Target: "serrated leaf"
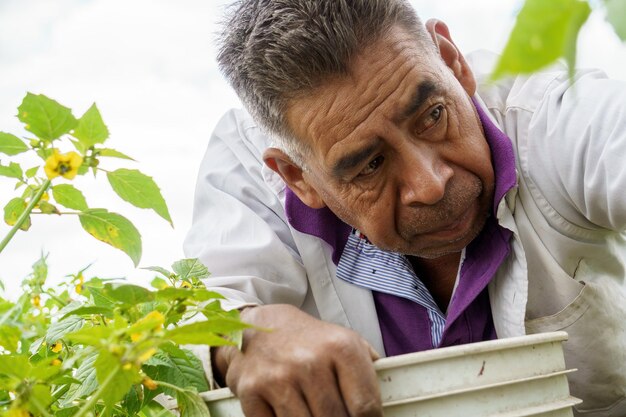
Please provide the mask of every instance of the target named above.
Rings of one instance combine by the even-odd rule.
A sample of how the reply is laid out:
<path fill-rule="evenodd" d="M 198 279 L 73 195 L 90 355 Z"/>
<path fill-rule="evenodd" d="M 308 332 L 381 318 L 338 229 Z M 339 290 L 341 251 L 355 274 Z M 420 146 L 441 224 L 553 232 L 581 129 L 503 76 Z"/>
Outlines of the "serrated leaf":
<path fill-rule="evenodd" d="M 619 37 L 622 41 L 626 41 L 626 0 L 605 0 L 607 19 L 612 26 L 614 30 Z"/>
<path fill-rule="evenodd" d="M 73 185 L 67 184 L 61 184 L 53 187 L 52 188 L 53 197 L 57 203 L 67 208 L 82 211 L 89 210 L 84 196 L 80 190 L 76 189 Z"/>
<path fill-rule="evenodd" d="M 135 161 L 133 158 L 114 149 L 108 148 L 99 148 L 98 150 L 97 148 L 98 154 L 99 156 L 106 157 L 110 157 L 124 159 L 128 160 Z"/>
<path fill-rule="evenodd" d="M 29 150 L 29 147 L 19 138 L 11 134 L 3 132 L 0 132 L 0 152 L 10 156 L 16 155 Z"/>
<path fill-rule="evenodd" d="M 209 275 L 208 269 L 196 258 L 192 258 L 188 259 L 183 259 L 176 262 L 172 266 L 174 272 L 178 275 L 180 279 L 190 281 L 194 278 L 200 280 L 208 277 Z"/>
<path fill-rule="evenodd" d="M 95 367 L 94 365 L 98 355 L 98 351 L 92 350 L 77 369 L 74 375 L 75 379 L 79 380 L 81 383 L 77 385 L 72 385 L 68 391 L 63 401 L 64 406 L 71 404 L 74 400 L 88 396 L 96 390 L 98 386 Z"/>
<path fill-rule="evenodd" d="M 72 332 L 76 331 L 82 327 L 84 322 L 83 318 L 76 316 L 70 316 L 70 317 L 51 324 L 48 329 L 45 339 L 46 343 L 50 344 L 64 338 L 68 334 Z"/>
<path fill-rule="evenodd" d="M 172 225 L 172 221 L 166 204 L 161 194 L 160 190 L 152 178 L 144 174 L 137 170 L 120 169 L 107 173 L 107 177 L 113 189 L 121 198 L 137 207 L 151 209 L 166 220 Z"/>
<path fill-rule="evenodd" d="M 166 277 L 169 277 L 171 273 L 171 272 L 167 270 L 164 268 L 156 266 L 152 266 L 148 267 L 144 267 L 140 269 L 148 270 L 160 273 L 161 274 Z"/>
<path fill-rule="evenodd" d="M 143 287 L 130 284 L 115 285 L 111 284 L 106 284 L 105 289 L 108 296 L 113 299 L 129 305 L 136 305 L 142 303 L 149 302 L 154 300 L 154 294 L 149 290 Z"/>
<path fill-rule="evenodd" d="M 82 145 L 86 148 L 100 143 L 104 143 L 109 136 L 109 132 L 108 129 L 104 123 L 95 102 L 78 121 L 76 127 L 72 133 L 72 135 L 79 140 Z"/>
<path fill-rule="evenodd" d="M 91 210 L 79 214 L 79 219 L 82 226 L 86 231 L 97 239 L 125 252 L 131 259 L 136 267 L 140 260 L 142 251 L 141 236 L 133 224 L 121 215 L 103 210 Z"/>
<path fill-rule="evenodd" d="M 26 124 L 26 130 L 30 131 L 43 140 L 48 142 L 58 138 L 62 135 L 67 133 L 76 126 L 77 122 L 70 109 L 43 95 L 35 95 L 28 92 L 18 109 L 18 119 Z"/>
<path fill-rule="evenodd" d="M 89 294 L 90 293 L 94 303 L 97 306 L 107 308 L 114 308 L 117 302 L 109 296 L 103 288 L 96 288 L 88 285 Z"/>
<path fill-rule="evenodd" d="M 230 345 L 233 342 L 220 336 L 225 335 L 250 327 L 250 326 L 237 320 L 224 317 L 218 317 L 181 326 L 167 331 L 164 337 L 179 344 L 198 344 L 212 346 Z"/>
<path fill-rule="evenodd" d="M 124 397 L 133 384 L 141 380 L 138 370 L 133 367 L 126 369 L 121 365 L 120 359 L 115 357 L 107 350 L 101 350 L 95 363 L 96 373 L 98 383 L 106 388 L 102 392 L 102 398 L 106 406 L 112 406 Z"/>
<path fill-rule="evenodd" d="M 587 2 L 576 0 L 526 0 L 519 14 L 506 46 L 491 78 L 496 79 L 508 74 L 531 73 L 548 65 L 562 57 L 567 60 L 571 74 L 575 68 L 576 48 L 577 37 L 580 29 L 589 16 L 591 9 Z"/>
<path fill-rule="evenodd" d="M 202 363 L 193 353 L 185 349 L 178 349 L 176 355 L 169 354 L 162 351 L 157 352 L 146 364 L 145 369 L 146 373 L 153 379 L 166 382 L 183 388 L 192 387 L 202 392 L 209 389 Z M 172 391 L 165 390 L 172 395 Z"/>
<path fill-rule="evenodd" d="M 184 391 L 178 391 L 176 397 L 181 417 L 211 417 L 207 406 L 203 399 L 198 394 L 198 393 L 191 390 L 186 390 Z"/>
<path fill-rule="evenodd" d="M 7 166 L 3 166 L 5 165 L 0 164 L 0 176 L 4 176 L 6 177 L 18 179 L 22 179 L 23 175 L 23 173 L 22 169 L 20 165 L 14 162 L 12 162 Z"/>
<path fill-rule="evenodd" d="M 143 395 L 143 391 L 140 385 L 133 385 L 129 391 L 125 395 L 122 403 L 122 407 L 128 415 L 132 416 L 136 414 L 140 411 L 142 404 Z"/>
<path fill-rule="evenodd" d="M 27 178 L 31 178 L 35 176 L 37 173 L 40 167 L 39 166 L 35 166 L 25 171 L 25 174 Z"/>
<path fill-rule="evenodd" d="M 12 198 L 4 208 L 4 220 L 8 225 L 12 226 L 16 224 L 19 218 L 25 210 L 27 206 L 26 201 L 22 198 Z M 31 225 L 30 215 L 24 222 L 20 228 L 25 231 L 29 229 Z"/>

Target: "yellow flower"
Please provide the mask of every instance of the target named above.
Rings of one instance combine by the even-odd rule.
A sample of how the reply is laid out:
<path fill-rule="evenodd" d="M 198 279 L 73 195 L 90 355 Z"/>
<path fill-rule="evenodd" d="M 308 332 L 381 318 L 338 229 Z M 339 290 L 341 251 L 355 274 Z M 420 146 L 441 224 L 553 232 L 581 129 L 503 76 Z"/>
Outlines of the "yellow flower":
<path fill-rule="evenodd" d="M 77 276 L 79 282 L 75 286 L 75 290 L 77 294 L 81 294 L 83 289 L 84 279 L 82 272 Z"/>
<path fill-rule="evenodd" d="M 59 153 L 55 148 L 52 155 L 46 159 L 44 170 L 48 178 L 51 179 L 61 176 L 67 179 L 72 179 L 77 175 L 78 169 L 81 165 L 84 159 L 74 151 L 63 154 Z"/>
<path fill-rule="evenodd" d="M 62 349 L 63 346 L 62 345 L 61 341 L 58 341 L 53 344 L 52 344 L 50 348 L 52 352 L 57 353 L 59 353 Z"/>
<path fill-rule="evenodd" d="M 157 351 L 157 349 L 155 348 L 150 348 L 147 350 L 138 357 L 138 361 L 141 363 L 143 363 L 152 357 Z"/>
<path fill-rule="evenodd" d="M 161 313 L 155 310 L 147 314 L 143 320 L 150 320 L 150 321 L 154 320 L 155 324 L 154 329 L 157 329 L 162 328 L 165 321 L 165 316 Z"/>
<path fill-rule="evenodd" d="M 62 362 L 59 358 L 56 358 L 51 361 L 51 365 L 55 366 L 59 366 L 63 363 Z"/>
<path fill-rule="evenodd" d="M 192 288 L 192 286 L 189 282 L 185 281 L 182 281 L 180 287 L 183 288 Z"/>
<path fill-rule="evenodd" d="M 144 377 L 142 381 L 142 385 L 148 389 L 150 390 L 154 390 L 158 388 L 158 386 L 155 381 L 148 377 Z"/>
<path fill-rule="evenodd" d="M 31 300 L 31 302 L 33 305 L 33 306 L 38 308 L 41 307 L 41 299 L 40 295 L 34 295 Z"/>
<path fill-rule="evenodd" d="M 141 339 L 142 335 L 141 333 L 132 333 L 130 337 L 132 342 L 136 342 Z"/>
<path fill-rule="evenodd" d="M 127 371 L 132 369 L 133 366 L 132 365 L 130 362 L 125 363 L 122 367 L 124 369 L 122 370 L 127 370 Z"/>

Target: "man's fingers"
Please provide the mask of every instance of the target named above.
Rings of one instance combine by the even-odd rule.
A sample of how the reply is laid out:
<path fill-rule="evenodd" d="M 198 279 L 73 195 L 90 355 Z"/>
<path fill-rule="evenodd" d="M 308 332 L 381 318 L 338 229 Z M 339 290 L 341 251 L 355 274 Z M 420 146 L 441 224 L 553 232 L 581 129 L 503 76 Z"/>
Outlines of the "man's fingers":
<path fill-rule="evenodd" d="M 254 396 L 250 397 L 239 398 L 242 409 L 245 416 L 264 417 L 276 417 L 272 409 L 266 401 L 262 397 Z"/>
<path fill-rule="evenodd" d="M 320 372 L 312 375 L 312 380 L 316 382 L 308 387 L 304 394 L 305 398 L 314 417 L 350 417 L 341 396 L 336 376 L 334 372 Z"/>
<path fill-rule="evenodd" d="M 341 394 L 350 417 L 382 417 L 382 406 L 378 382 L 372 360 L 379 355 L 372 349 L 360 349 L 351 352 L 359 357 L 346 357 L 342 360 L 336 362 L 336 368 Z"/>
<path fill-rule="evenodd" d="M 285 386 L 282 389 L 270 390 L 266 399 L 272 406 L 275 417 L 313 417 L 309 410 L 308 405 L 301 392 L 295 389 L 291 386 Z M 255 413 L 250 415 L 256 417 Z"/>

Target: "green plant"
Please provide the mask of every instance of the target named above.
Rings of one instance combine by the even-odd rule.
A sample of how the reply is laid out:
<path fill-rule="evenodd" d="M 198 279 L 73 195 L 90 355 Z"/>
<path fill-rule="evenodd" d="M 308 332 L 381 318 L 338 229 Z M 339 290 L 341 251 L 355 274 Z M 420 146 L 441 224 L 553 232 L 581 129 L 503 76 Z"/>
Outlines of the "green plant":
<path fill-rule="evenodd" d="M 589 17 L 594 8 L 599 12 L 605 11 L 608 22 L 622 41 L 626 41 L 626 0 L 526 0 L 518 15 L 517 20 L 492 76 L 495 79 L 511 74 L 521 74 L 535 72 L 563 57 L 569 66 L 570 76 L 574 73 L 576 60 L 576 46 L 580 30 Z"/>
<path fill-rule="evenodd" d="M 173 263 L 171 271 L 160 267 L 149 267 L 155 274 L 151 289 L 123 282 L 94 277 L 86 278 L 88 267 L 67 276 L 60 285 L 49 285 L 46 255 L 42 255 L 33 265 L 31 274 L 22 283 L 22 293 L 16 301 L 9 300 L 0 286 L 0 416 L 20 417 L 31 416 L 164 416 L 173 415 L 154 399 L 161 393 L 176 397 L 182 416 L 209 416 L 208 410 L 198 393 L 209 389 L 201 360 L 180 345 L 195 344 L 214 346 L 240 344 L 241 332 L 248 326 L 241 322 L 237 311 L 225 312 L 220 305 L 220 295 L 206 289 L 202 280 L 209 276 L 207 268 L 195 259 L 186 259 Z M 122 198 L 138 207 L 149 208 L 171 223 L 166 204 L 154 180 L 136 170 L 120 169 L 108 172 L 100 167 L 100 158 L 115 157 L 130 160 L 127 155 L 101 146 L 108 137 L 108 131 L 95 104 L 78 120 L 73 117 L 71 110 L 44 96 L 28 93 L 18 109 L 18 117 L 35 137 L 20 138 L 8 133 L 0 133 L 0 152 L 10 157 L 31 153 L 41 160 L 39 164 L 25 170 L 15 160 L 0 166 L 0 175 L 17 180 L 16 189 L 23 189 L 21 196 L 11 199 L 4 209 L 4 220 L 12 227 L 0 244 L 0 253 L 19 230 L 25 231 L 30 228 L 32 214 L 76 215 L 82 227 L 91 235 L 125 252 L 137 266 L 141 255 L 140 234 L 128 219 L 104 209 L 89 209 L 82 192 L 67 182 L 59 184 L 60 178 L 71 181 L 76 175 L 105 172 L 114 191 Z M 60 152 L 63 144 L 70 144 L 75 150 Z"/>

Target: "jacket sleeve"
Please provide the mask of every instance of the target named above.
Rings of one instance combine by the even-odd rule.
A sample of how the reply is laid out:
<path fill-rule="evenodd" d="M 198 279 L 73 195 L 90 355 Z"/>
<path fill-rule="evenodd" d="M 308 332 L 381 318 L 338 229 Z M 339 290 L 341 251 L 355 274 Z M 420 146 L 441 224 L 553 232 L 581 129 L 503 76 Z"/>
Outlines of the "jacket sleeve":
<path fill-rule="evenodd" d="M 566 75 L 554 81 L 557 85 L 542 100 L 529 125 L 528 154 L 533 156 L 528 162 L 532 179 L 556 211 L 570 222 L 589 229 L 601 228 L 617 231 L 626 231 L 626 82 L 606 79 L 600 71 L 582 73 L 572 85 Z"/>
<path fill-rule="evenodd" d="M 262 152 L 266 145 L 266 139 L 245 112 L 231 109 L 219 122 L 211 138 L 199 172 L 195 196 L 192 226 L 185 240 L 184 249 L 186 256 L 200 259 L 212 273 L 206 281 L 207 286 L 225 296 L 227 300 L 222 303 L 225 309 L 239 308 L 245 305 L 256 304 L 288 303 L 297 306 L 302 306 L 308 288 L 307 277 L 285 217 L 281 196 L 284 192 L 284 185 L 278 176 L 270 172 L 263 172 Z M 268 180 L 274 181 L 274 187 L 268 186 Z"/>

